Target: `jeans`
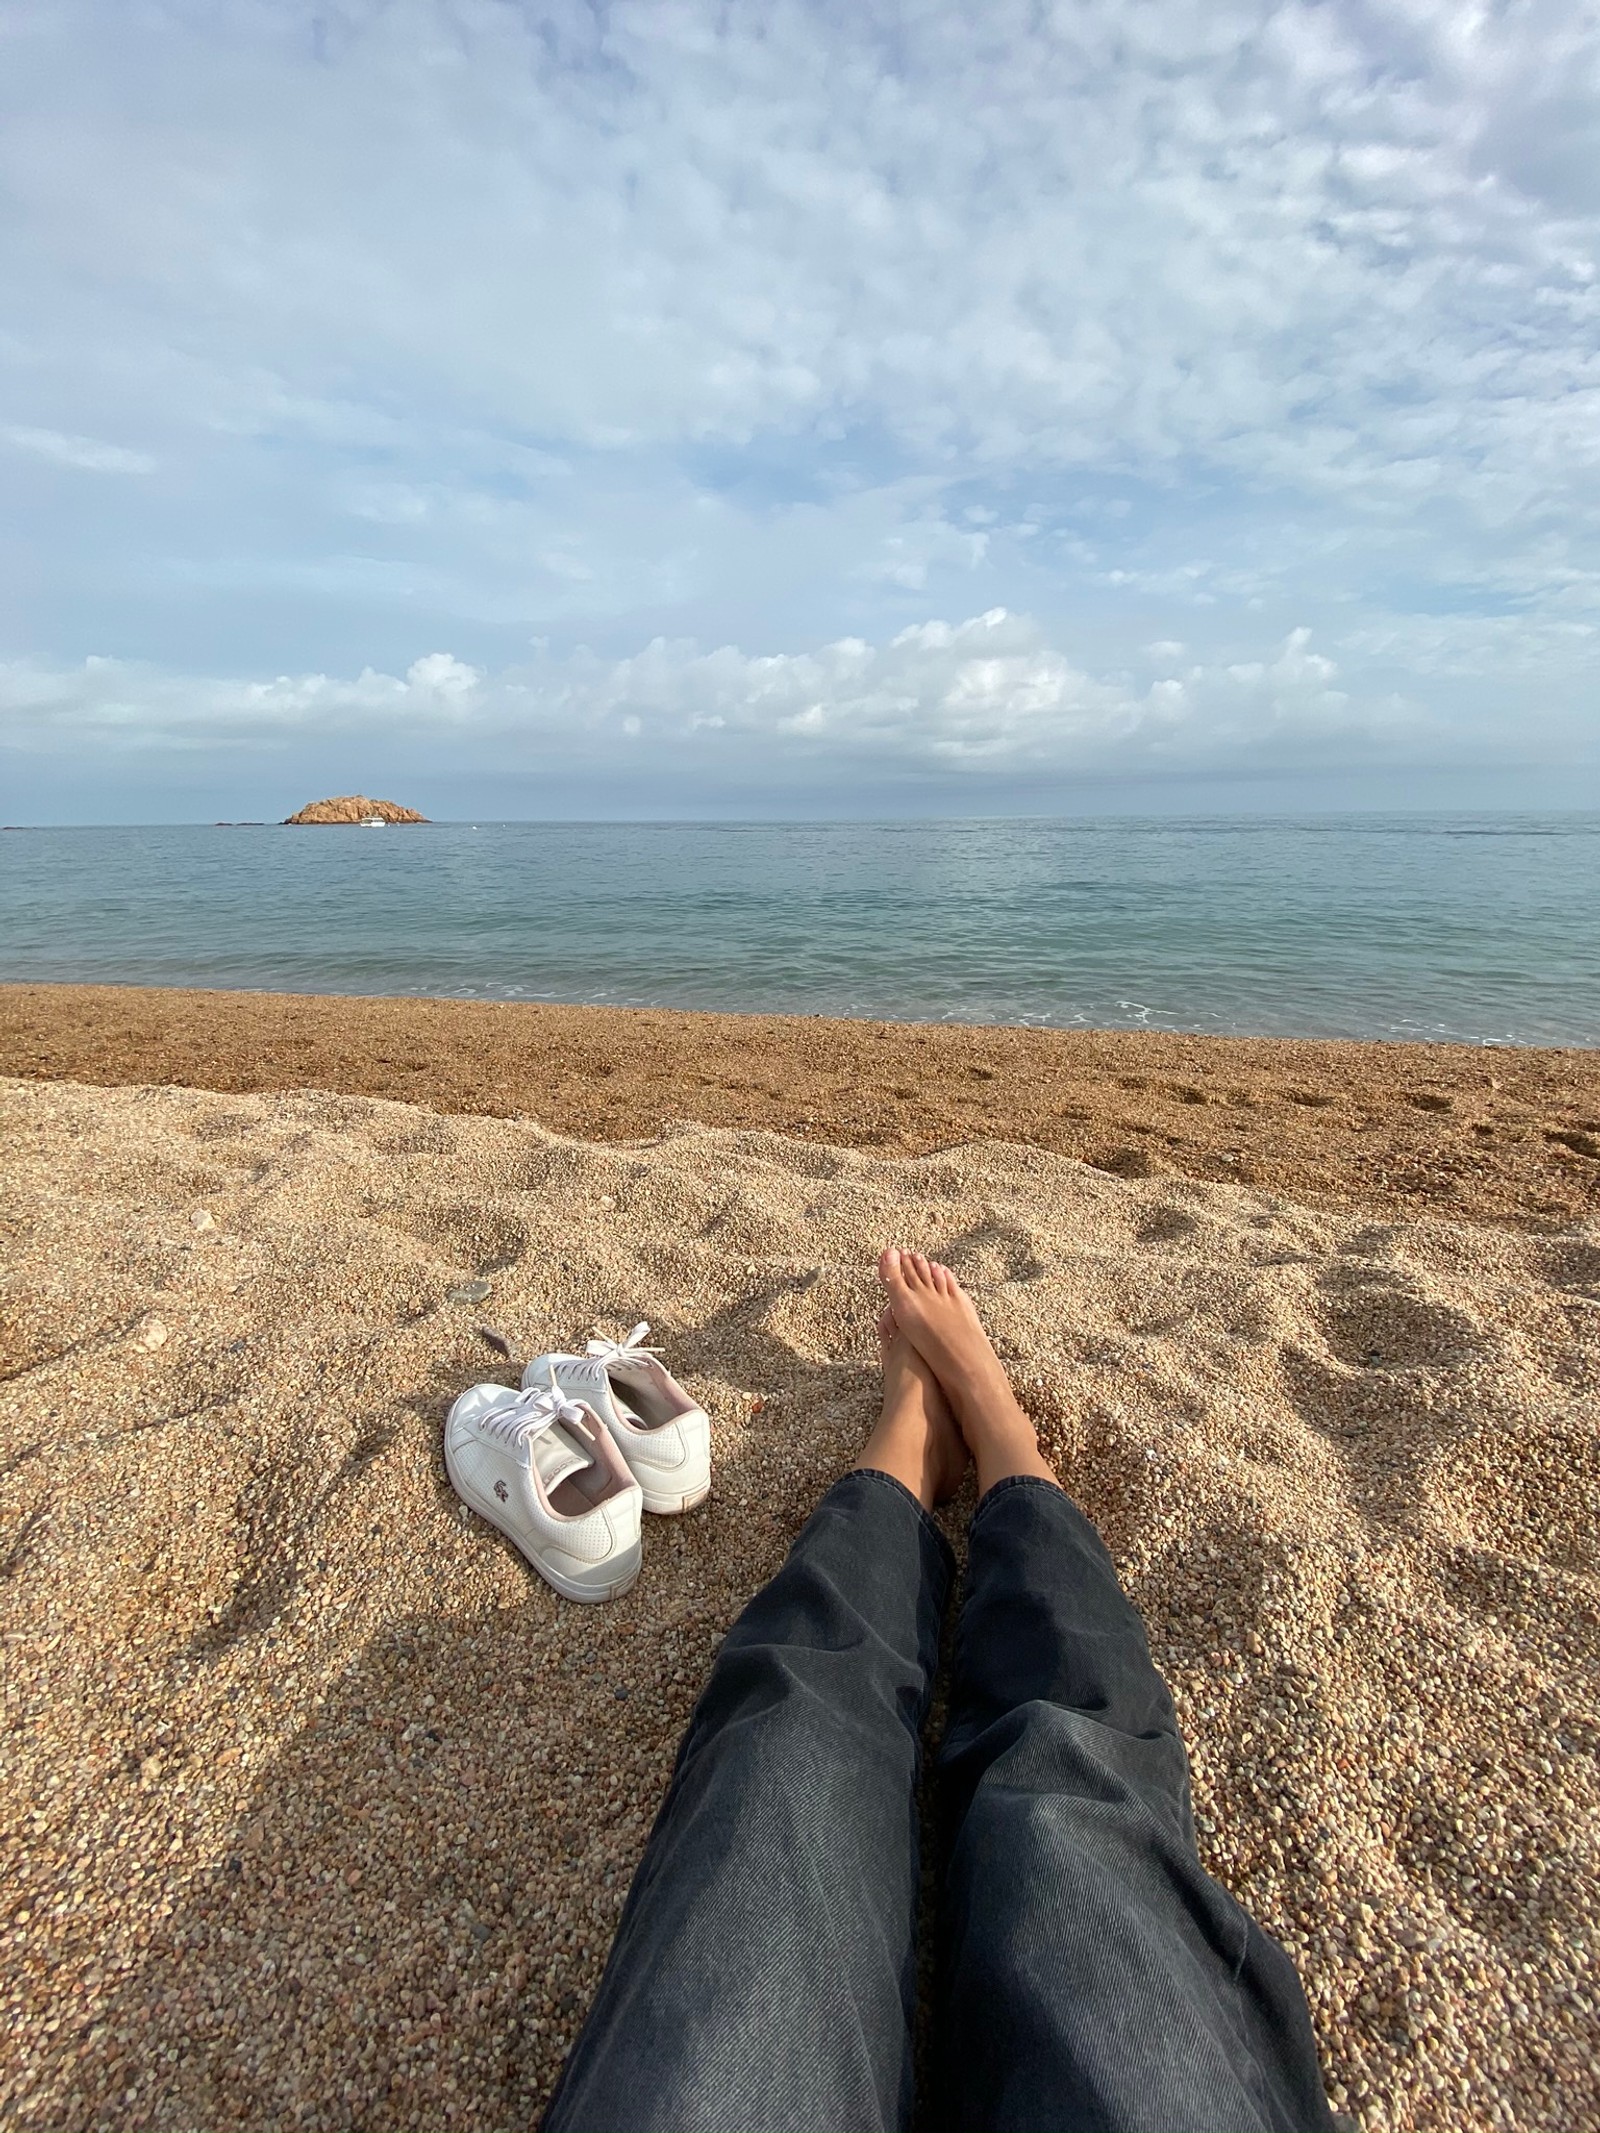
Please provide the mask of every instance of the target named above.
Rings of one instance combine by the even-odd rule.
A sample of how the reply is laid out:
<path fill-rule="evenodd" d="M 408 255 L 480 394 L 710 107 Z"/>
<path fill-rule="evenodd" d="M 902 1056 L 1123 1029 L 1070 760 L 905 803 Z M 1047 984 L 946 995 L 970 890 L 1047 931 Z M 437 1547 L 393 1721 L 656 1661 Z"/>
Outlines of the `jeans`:
<path fill-rule="evenodd" d="M 1098 1534 L 1065 1494 L 1045 1481 L 1016 1476 L 989 1489 L 974 1514 L 939 1777 L 946 1854 L 939 1916 L 933 2117 L 966 2133 L 1329 2133 L 1331 2125 L 1300 1981 L 1285 1954 L 1203 1870 L 1195 1849 L 1186 1760 L 1171 1700 Z M 543 2121 L 545 2133 L 876 2133 L 907 2127 L 912 2112 L 920 1747 L 954 1561 L 933 1520 L 897 1480 L 865 1470 L 838 1481 L 725 1639 L 685 1736 L 593 2006 Z"/>

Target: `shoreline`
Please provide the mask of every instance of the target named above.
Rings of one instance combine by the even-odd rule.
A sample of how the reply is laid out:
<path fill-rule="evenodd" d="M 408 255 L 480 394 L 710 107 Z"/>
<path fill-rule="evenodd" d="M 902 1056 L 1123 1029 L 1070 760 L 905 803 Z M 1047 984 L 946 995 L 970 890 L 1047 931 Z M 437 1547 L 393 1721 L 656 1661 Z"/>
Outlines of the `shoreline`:
<path fill-rule="evenodd" d="M 111 985 L 0 985 L 0 1075 L 111 1086 L 171 1084 L 242 1095 L 304 1089 L 412 1103 L 450 1116 L 528 1117 L 559 1133 L 603 1143 L 650 1140 L 679 1123 L 761 1130 L 892 1156 L 917 1156 L 983 1141 L 1022 1142 L 1126 1178 L 1171 1175 L 1257 1187 L 1316 1205 L 1547 1230 L 1600 1220 L 1600 1051 L 955 1024 L 406 997 L 240 992 Z"/>

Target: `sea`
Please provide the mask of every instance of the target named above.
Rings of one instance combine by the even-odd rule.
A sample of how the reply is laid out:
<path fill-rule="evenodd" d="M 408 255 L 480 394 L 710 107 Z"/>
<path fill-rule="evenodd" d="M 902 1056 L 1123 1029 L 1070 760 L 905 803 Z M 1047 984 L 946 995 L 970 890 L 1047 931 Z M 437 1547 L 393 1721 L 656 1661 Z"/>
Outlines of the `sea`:
<path fill-rule="evenodd" d="M 21 829 L 0 834 L 0 980 L 592 1003 L 931 1021 L 1529 1045 L 1600 1044 L 1600 813 L 1123 818 L 846 823 L 442 823 L 419 827 L 150 827 Z"/>

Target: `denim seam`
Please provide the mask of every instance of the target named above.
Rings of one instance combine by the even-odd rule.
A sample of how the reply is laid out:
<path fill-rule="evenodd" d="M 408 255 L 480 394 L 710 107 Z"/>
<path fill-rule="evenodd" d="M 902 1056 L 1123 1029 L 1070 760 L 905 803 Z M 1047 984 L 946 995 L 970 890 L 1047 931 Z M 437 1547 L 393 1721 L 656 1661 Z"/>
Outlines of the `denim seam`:
<path fill-rule="evenodd" d="M 915 1513 L 924 1531 L 935 1541 L 948 1572 L 954 1573 L 956 1561 L 953 1549 L 931 1514 L 905 1485 L 894 1476 L 882 1470 L 870 1468 L 856 1468 L 839 1480 L 863 1480 L 887 1487 L 906 1502 Z"/>
<path fill-rule="evenodd" d="M 1060 1485 L 1041 1476 L 1029 1475 L 1009 1475 L 993 1484 L 975 1508 L 969 1527 L 969 1533 L 974 1530 L 991 1505 L 1006 1493 L 1015 1489 L 1045 1490 L 1061 1498 L 1074 1508 L 1078 1508 Z"/>

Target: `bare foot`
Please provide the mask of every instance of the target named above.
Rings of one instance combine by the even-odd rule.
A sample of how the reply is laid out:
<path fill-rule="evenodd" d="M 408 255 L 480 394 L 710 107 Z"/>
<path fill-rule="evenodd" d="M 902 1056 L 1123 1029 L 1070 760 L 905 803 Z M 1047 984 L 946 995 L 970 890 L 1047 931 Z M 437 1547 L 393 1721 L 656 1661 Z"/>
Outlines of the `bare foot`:
<path fill-rule="evenodd" d="M 933 1373 L 948 1400 L 976 1464 L 980 1497 L 1000 1479 L 1020 1473 L 1058 1481 L 1040 1452 L 1034 1427 L 1020 1406 L 972 1302 L 948 1268 L 923 1256 L 890 1248 L 880 1256 L 879 1271 L 896 1325 Z"/>
<path fill-rule="evenodd" d="M 891 1310 L 885 1309 L 878 1322 L 884 1381 L 884 1400 L 880 1416 L 856 1463 L 857 1468 L 887 1472 L 902 1482 L 929 1509 L 956 1493 L 969 1461 L 967 1448 L 933 1372 L 897 1326 Z"/>

